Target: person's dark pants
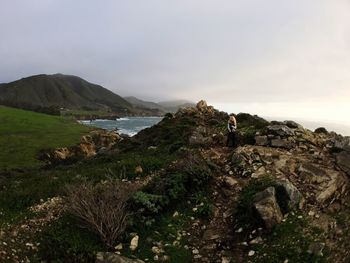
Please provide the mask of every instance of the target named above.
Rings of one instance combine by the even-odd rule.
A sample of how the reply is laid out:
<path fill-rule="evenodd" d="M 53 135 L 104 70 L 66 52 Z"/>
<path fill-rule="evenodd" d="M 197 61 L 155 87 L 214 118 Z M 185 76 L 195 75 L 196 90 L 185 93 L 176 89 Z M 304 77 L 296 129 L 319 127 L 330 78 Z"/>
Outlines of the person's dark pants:
<path fill-rule="evenodd" d="M 228 147 L 235 147 L 236 143 L 236 133 L 234 132 L 229 132 L 227 136 L 227 140 L 226 145 Z"/>

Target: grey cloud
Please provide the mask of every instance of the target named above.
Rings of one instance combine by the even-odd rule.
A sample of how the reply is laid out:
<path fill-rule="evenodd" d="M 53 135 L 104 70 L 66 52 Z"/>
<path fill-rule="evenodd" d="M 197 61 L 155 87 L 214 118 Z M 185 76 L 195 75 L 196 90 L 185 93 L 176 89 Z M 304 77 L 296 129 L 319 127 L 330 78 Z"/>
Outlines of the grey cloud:
<path fill-rule="evenodd" d="M 41 0 L 3 0 L 0 12 L 0 60 L 0 82 L 7 82 L 32 74 L 59 72 L 78 75 L 90 81 L 101 84 L 122 95 L 136 95 L 140 97 L 157 100 L 171 98 L 206 99 L 219 103 L 226 103 L 233 99 L 239 102 L 266 103 L 299 101 L 312 97 L 318 100 L 327 100 L 329 94 L 343 94 L 348 92 L 350 83 L 349 18 L 349 2 L 344 0 L 335 1 L 317 0 L 280 1 L 276 0 L 224 1 L 195 0 L 163 1 L 159 0 L 143 1 Z"/>

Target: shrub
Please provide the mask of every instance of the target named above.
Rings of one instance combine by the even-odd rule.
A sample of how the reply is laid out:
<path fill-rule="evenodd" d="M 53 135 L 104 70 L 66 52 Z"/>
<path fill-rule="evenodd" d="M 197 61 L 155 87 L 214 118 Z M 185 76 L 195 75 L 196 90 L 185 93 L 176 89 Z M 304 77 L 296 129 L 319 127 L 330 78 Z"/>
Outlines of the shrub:
<path fill-rule="evenodd" d="M 320 133 L 327 134 L 328 134 L 328 130 L 327 132 L 326 128 L 322 127 L 320 127 L 314 130 L 316 131 L 313 132 L 320 134 Z"/>
<path fill-rule="evenodd" d="M 54 221 L 50 224 L 45 226 L 40 233 L 39 232 L 37 241 L 41 244 L 39 247 L 38 255 L 42 262 L 94 262 L 98 251 L 103 251 L 107 249 L 102 243 L 97 235 L 88 231 L 83 231 L 76 227 L 77 220 L 70 215 L 64 214 L 59 219 Z"/>
<path fill-rule="evenodd" d="M 197 207 L 197 210 L 195 211 L 198 216 L 204 219 L 206 219 L 210 218 L 213 214 L 213 207 L 212 203 L 208 200 L 208 192 L 206 191 L 200 191 L 195 193 L 191 199 Z"/>
<path fill-rule="evenodd" d="M 188 187 L 192 188 L 197 189 L 209 181 L 212 176 L 213 171 L 211 171 L 217 168 L 214 164 L 207 161 L 202 157 L 197 155 L 189 154 L 179 166 L 178 169 L 183 171 L 183 172 L 189 176 L 188 181 Z"/>
<path fill-rule="evenodd" d="M 157 213 L 161 210 L 169 206 L 169 204 L 176 202 L 184 198 L 188 194 L 198 190 L 202 190 L 206 183 L 211 179 L 213 171 L 216 167 L 215 165 L 207 161 L 200 156 L 191 153 L 183 157 L 182 161 L 171 167 L 163 174 L 158 177 L 156 177 L 140 192 L 139 192 L 134 196 L 135 204 L 138 210 L 145 211 L 152 213 Z"/>
<path fill-rule="evenodd" d="M 134 194 L 133 199 L 133 204 L 137 207 L 135 208 L 139 208 L 142 210 L 139 212 L 157 213 L 161 208 L 160 204 L 162 200 L 163 197 L 160 195 L 155 195 L 147 193 L 140 191 L 139 191 Z"/>
<path fill-rule="evenodd" d="M 103 242 L 109 247 L 113 247 L 116 241 L 124 231 L 127 225 L 129 215 L 130 215 L 127 209 L 127 204 L 134 191 L 129 185 L 124 184 L 117 180 L 111 180 L 104 183 L 99 183 L 95 185 L 87 182 L 77 185 L 67 187 L 67 196 L 68 212 L 80 219 L 90 230 L 98 234 Z"/>

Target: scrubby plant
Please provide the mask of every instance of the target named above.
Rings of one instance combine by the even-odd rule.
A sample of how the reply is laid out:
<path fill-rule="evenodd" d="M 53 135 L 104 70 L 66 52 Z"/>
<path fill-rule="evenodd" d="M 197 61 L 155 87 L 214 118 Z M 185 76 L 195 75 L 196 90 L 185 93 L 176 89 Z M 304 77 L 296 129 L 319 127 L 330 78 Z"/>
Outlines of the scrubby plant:
<path fill-rule="evenodd" d="M 209 181 L 212 176 L 213 172 L 213 170 L 217 169 L 216 165 L 204 159 L 200 156 L 199 155 L 189 154 L 184 160 L 181 164 L 180 162 L 178 169 L 183 171 L 183 172 L 189 176 L 189 181 L 188 179 L 189 187 L 197 189 Z"/>
<path fill-rule="evenodd" d="M 41 261 L 50 262 L 94 262 L 98 251 L 103 251 L 107 249 L 96 234 L 89 231 L 83 231 L 75 226 L 78 223 L 76 218 L 70 215 L 65 213 L 61 217 L 50 224 L 45 226 L 37 237 L 37 242 L 40 242 L 38 253 L 39 258 L 32 259 L 33 262 Z"/>
<path fill-rule="evenodd" d="M 238 123 L 240 142 L 240 144 L 255 144 L 255 136 L 256 132 L 262 132 L 269 124 L 269 122 L 260 117 L 256 115 L 251 115 L 247 113 L 239 113 L 236 117 Z"/>
<path fill-rule="evenodd" d="M 211 179 L 214 169 L 216 169 L 215 165 L 207 161 L 200 156 L 193 153 L 184 156 L 183 159 L 172 166 L 161 175 L 155 178 L 146 186 L 144 188 L 141 193 L 136 194 L 136 199 L 138 206 L 138 210 L 142 209 L 149 212 L 157 213 L 161 210 L 166 208 L 169 204 L 183 199 L 187 195 L 203 188 L 204 185 Z"/>
<path fill-rule="evenodd" d="M 137 191 L 133 196 L 133 205 L 137 207 L 135 208 L 140 208 L 140 212 L 153 213 L 158 213 L 158 212 L 161 208 L 161 203 L 163 196 L 146 193 L 142 191 Z"/>
<path fill-rule="evenodd" d="M 89 182 L 85 182 L 81 184 L 69 186 L 66 191 L 67 195 L 66 198 L 68 206 L 68 212 L 80 219 L 87 228 L 98 234 L 103 242 L 109 247 L 113 247 L 116 241 L 124 231 L 127 225 L 130 214 L 127 208 L 128 202 L 134 192 L 134 188 L 117 180 L 110 180 L 102 183 L 93 184 Z"/>
<path fill-rule="evenodd" d="M 208 218 L 212 216 L 213 212 L 213 207 L 212 203 L 208 200 L 207 193 L 203 191 L 195 192 L 191 199 L 194 203 L 196 205 L 197 209 L 195 212 L 197 215 L 198 216 L 202 218 Z"/>

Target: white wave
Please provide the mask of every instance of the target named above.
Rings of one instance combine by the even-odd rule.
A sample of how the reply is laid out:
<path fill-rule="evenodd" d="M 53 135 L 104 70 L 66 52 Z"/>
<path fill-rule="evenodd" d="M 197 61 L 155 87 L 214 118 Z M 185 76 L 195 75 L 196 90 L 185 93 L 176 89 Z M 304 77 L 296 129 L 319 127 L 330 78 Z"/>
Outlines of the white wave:
<path fill-rule="evenodd" d="M 78 123 L 84 124 L 88 124 L 91 122 L 88 120 L 78 120 Z"/>
<path fill-rule="evenodd" d="M 118 121 L 127 121 L 131 119 L 128 117 L 124 117 L 116 119 Z"/>
<path fill-rule="evenodd" d="M 92 121 L 95 122 L 104 122 L 113 121 L 115 120 L 103 119 L 96 119 Z"/>

